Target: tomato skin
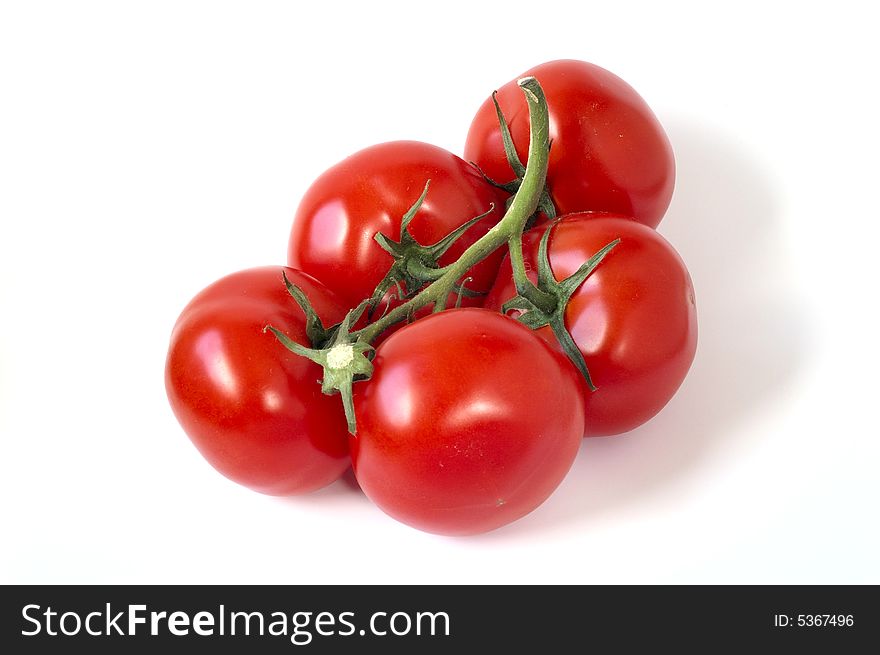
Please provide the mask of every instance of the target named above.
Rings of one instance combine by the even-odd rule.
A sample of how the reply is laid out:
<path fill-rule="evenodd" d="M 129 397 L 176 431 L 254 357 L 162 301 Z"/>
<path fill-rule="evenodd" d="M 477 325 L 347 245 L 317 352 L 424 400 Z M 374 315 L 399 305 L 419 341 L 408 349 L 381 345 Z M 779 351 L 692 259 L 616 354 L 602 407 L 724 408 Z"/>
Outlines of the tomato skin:
<path fill-rule="evenodd" d="M 319 382 L 323 373 L 318 365 L 287 350 L 272 333 L 262 331 L 270 323 L 301 344 L 309 345 L 305 331 L 304 314 L 289 295 L 282 280 L 282 271 L 307 294 L 326 326 L 340 321 L 345 312 L 340 300 L 316 280 L 294 269 L 272 266 L 244 270 L 222 278 L 196 295 L 182 312 L 173 329 L 165 369 L 166 390 L 173 412 L 198 451 L 224 476 L 256 491 L 272 495 L 290 495 L 311 492 L 336 480 L 348 467 L 347 429 L 339 398 L 322 395 Z"/>
<path fill-rule="evenodd" d="M 355 407 L 358 418 L 358 435 L 350 439 L 353 467 L 359 484 L 368 497 L 390 516 L 424 531 L 449 535 L 466 535 L 492 530 L 522 517 L 540 505 L 559 484 L 571 466 L 582 440 L 583 405 L 578 376 L 573 366 L 522 325 L 498 313 L 476 308 L 446 310 L 415 322 L 394 333 L 377 348 L 372 379 L 355 387 Z"/>
<path fill-rule="evenodd" d="M 296 211 L 289 239 L 288 263 L 322 281 L 352 307 L 371 295 L 394 261 L 374 240 L 375 233 L 382 233 L 396 241 L 400 238 L 401 219 L 421 194 L 427 181 L 431 182 L 427 197 L 409 227 L 416 240 L 423 245 L 433 244 L 467 221 L 486 212 L 494 202 L 495 210 L 460 238 L 440 260 L 441 266 L 455 261 L 464 250 L 487 232 L 503 215 L 506 194 L 491 186 L 473 166 L 442 148 L 415 141 L 394 141 L 371 146 L 350 156 L 323 173 L 307 190 Z M 478 264 L 469 273 L 474 279 L 466 284 L 470 290 L 486 292 L 492 283 L 503 255 L 499 250 Z M 480 299 L 463 298 L 463 304 L 479 305 Z M 450 296 L 450 306 L 454 305 L 456 297 Z"/>
<path fill-rule="evenodd" d="M 590 63 L 573 60 L 556 60 L 534 67 L 519 77 L 535 76 L 545 92 L 549 108 L 551 145 L 547 182 L 559 215 L 580 211 L 605 211 L 626 214 L 651 227 L 657 227 L 671 201 L 675 175 L 674 157 L 667 135 L 652 111 L 634 89 L 614 74 Z M 499 182 L 506 182 L 514 177 L 504 153 L 498 121 L 492 99 L 488 98 L 479 109 L 470 127 L 464 150 L 465 159 L 474 162 L 490 177 Z M 520 160 L 526 162 L 530 138 L 527 106 L 521 90 L 514 80 L 498 89 L 496 97 L 508 123 Z"/>
<path fill-rule="evenodd" d="M 565 323 L 585 360 L 597 390 L 590 393 L 585 384 L 585 436 L 606 436 L 626 432 L 644 423 L 662 409 L 673 396 L 686 376 L 695 355 L 697 340 L 697 319 L 692 281 L 683 261 L 668 242 L 655 231 L 633 220 L 621 216 L 581 213 L 563 217 L 552 230 L 548 251 L 552 270 L 557 281 L 567 277 L 594 253 L 617 238 L 622 239 L 572 296 L 565 312 Z M 497 310 L 516 293 L 509 262 L 505 258 L 495 285 L 485 301 L 485 307 Z M 524 235 L 523 246 L 526 265 L 536 271 L 538 245 L 546 226 L 537 226 Z M 545 327 L 537 331 L 539 336 L 562 352 L 552 331 Z"/>

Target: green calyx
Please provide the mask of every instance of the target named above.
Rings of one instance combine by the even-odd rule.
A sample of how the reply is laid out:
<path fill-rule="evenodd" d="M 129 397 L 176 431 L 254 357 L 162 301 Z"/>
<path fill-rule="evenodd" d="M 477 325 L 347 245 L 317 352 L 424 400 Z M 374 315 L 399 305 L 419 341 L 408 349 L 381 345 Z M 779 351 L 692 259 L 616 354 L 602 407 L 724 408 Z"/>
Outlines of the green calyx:
<path fill-rule="evenodd" d="M 285 274 L 284 279 L 289 291 L 306 314 L 308 333 L 311 315 L 315 317 L 312 323 L 314 334 L 329 335 L 329 341 L 319 348 L 308 348 L 294 341 L 288 336 L 273 326 L 265 326 L 264 331 L 271 331 L 286 348 L 297 355 L 305 357 L 323 367 L 322 392 L 326 394 L 341 394 L 348 430 L 354 436 L 357 431 L 356 420 L 353 403 L 353 383 L 358 380 L 368 379 L 372 375 L 373 365 L 371 360 L 374 350 L 373 346 L 356 338 L 351 332 L 351 325 L 359 320 L 367 306 L 365 301 L 347 313 L 343 321 L 329 330 L 325 330 L 304 293 L 287 279 Z M 316 343 L 309 334 L 312 344 Z"/>
<path fill-rule="evenodd" d="M 441 278 L 446 271 L 446 267 L 440 267 L 439 260 L 471 227 L 494 211 L 494 204 L 484 213 L 468 221 L 434 244 L 426 245 L 418 243 L 409 230 L 409 226 L 427 196 L 431 180 L 427 180 L 423 192 L 402 218 L 400 238 L 396 241 L 381 233 L 376 234 L 374 239 L 394 260 L 387 274 L 377 286 L 369 300 L 370 317 L 392 286 L 396 287 L 398 300 L 407 300 L 417 295 L 424 286 Z M 454 289 L 464 295 L 472 297 L 478 294 L 458 286 Z"/>
<path fill-rule="evenodd" d="M 551 328 L 566 355 L 579 371 L 591 391 L 596 390 L 583 356 L 566 327 L 564 321 L 564 314 L 570 298 L 575 291 L 589 276 L 611 250 L 619 244 L 620 239 L 613 240 L 592 256 L 571 275 L 561 281 L 557 281 L 551 269 L 548 252 L 548 246 L 550 234 L 557 221 L 554 221 L 543 233 L 539 246 L 537 265 L 537 285 L 532 284 L 525 274 L 525 267 L 522 261 L 521 241 L 517 255 L 511 248 L 511 263 L 518 255 L 519 265 L 513 265 L 514 275 L 518 295 L 504 304 L 501 311 L 505 314 L 513 310 L 521 312 L 516 319 L 533 330 L 547 326 Z"/>

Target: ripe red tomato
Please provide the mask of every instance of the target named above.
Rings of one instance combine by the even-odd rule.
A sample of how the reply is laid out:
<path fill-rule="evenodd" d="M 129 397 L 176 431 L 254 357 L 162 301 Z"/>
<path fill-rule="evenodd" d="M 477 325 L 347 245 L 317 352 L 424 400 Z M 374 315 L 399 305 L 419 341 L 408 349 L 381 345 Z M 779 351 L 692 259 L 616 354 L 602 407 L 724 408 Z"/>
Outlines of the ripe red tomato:
<path fill-rule="evenodd" d="M 653 228 L 659 223 L 670 203 L 674 184 L 674 161 L 672 149 L 664 130 L 647 104 L 626 82 L 604 69 L 584 61 L 560 60 L 539 65 L 520 76 L 535 76 L 545 92 L 549 109 L 551 146 L 547 182 L 558 215 L 587 210 L 623 213 Z M 498 182 L 507 182 L 515 176 L 505 156 L 495 107 L 490 97 L 480 107 L 469 130 L 464 151 L 465 159 L 474 162 L 491 178 Z M 504 114 L 521 161 L 525 163 L 530 139 L 528 112 L 522 91 L 514 80 L 497 89 L 497 100 Z"/>
<path fill-rule="evenodd" d="M 693 286 L 684 263 L 668 242 L 655 231 L 631 219 L 582 213 L 563 217 L 552 230 L 548 250 L 551 267 L 557 280 L 566 278 L 594 253 L 617 238 L 622 239 L 572 296 L 565 312 L 565 323 L 585 360 L 597 390 L 590 392 L 584 383 L 585 407 L 585 435 L 590 436 L 612 435 L 630 430 L 650 419 L 666 405 L 681 384 L 694 358 L 697 339 L 697 322 Z M 497 310 L 516 294 L 509 262 L 505 258 L 496 283 L 485 302 L 485 307 Z M 537 226 L 524 235 L 523 247 L 526 266 L 536 271 L 538 244 L 547 226 Z M 537 333 L 557 349 L 559 344 L 551 330 L 545 326 Z"/>
<path fill-rule="evenodd" d="M 371 295 L 394 261 L 373 239 L 377 232 L 396 240 L 400 237 L 401 219 L 421 194 L 427 181 L 431 183 L 425 200 L 409 227 L 414 238 L 423 245 L 434 244 L 461 225 L 487 211 L 494 202 L 495 210 L 469 230 L 440 259 L 441 266 L 455 261 L 464 250 L 487 232 L 503 216 L 505 194 L 487 183 L 473 166 L 442 148 L 416 141 L 398 141 L 376 145 L 357 152 L 326 171 L 307 190 L 296 211 L 289 240 L 288 263 L 320 280 L 352 307 Z M 492 284 L 503 254 L 500 250 L 475 266 L 469 274 L 473 278 L 465 288 L 485 293 Z M 463 298 L 463 304 L 480 304 L 480 299 Z M 455 298 L 451 296 L 449 306 L 454 306 Z"/>
<path fill-rule="evenodd" d="M 286 291 L 281 272 L 304 291 L 326 326 L 340 321 L 346 312 L 340 300 L 320 283 L 299 271 L 278 266 L 249 269 L 222 278 L 195 296 L 181 314 L 173 330 L 166 363 L 165 378 L 167 394 L 176 417 L 195 446 L 218 471 L 230 479 L 259 492 L 274 495 L 289 495 L 313 491 L 337 479 L 349 466 L 346 424 L 339 398 L 322 395 L 319 383 L 323 372 L 318 365 L 283 348 L 274 335 L 262 330 L 268 324 L 274 325 L 296 341 L 308 345 L 303 312 Z"/>
<path fill-rule="evenodd" d="M 390 516 L 422 530 L 449 535 L 464 535 L 488 531 L 514 521 L 535 509 L 551 494 L 569 470 L 582 439 L 583 403 L 576 369 L 527 328 L 502 315 L 473 307 L 438 312 L 404 327 L 384 341 L 376 350 L 373 378 L 354 387 L 359 430 L 350 440 L 353 468 L 365 494 Z"/>

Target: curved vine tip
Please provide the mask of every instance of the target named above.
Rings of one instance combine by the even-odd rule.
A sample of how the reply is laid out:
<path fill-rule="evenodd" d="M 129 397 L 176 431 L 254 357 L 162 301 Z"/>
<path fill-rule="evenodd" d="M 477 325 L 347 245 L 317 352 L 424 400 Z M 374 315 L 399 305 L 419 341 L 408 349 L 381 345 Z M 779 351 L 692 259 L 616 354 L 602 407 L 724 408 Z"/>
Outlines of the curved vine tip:
<path fill-rule="evenodd" d="M 471 162 L 479 171 L 487 183 L 512 195 L 508 200 L 508 208 L 510 203 L 522 184 L 526 169 L 519 157 L 511 134 L 509 125 L 497 99 L 497 90 L 491 96 L 500 130 L 505 157 L 514 175 L 513 179 L 507 182 L 501 183 L 490 177 L 475 163 Z M 537 220 L 541 213 L 551 220 L 557 217 L 557 211 L 545 179 L 544 186 L 540 193 L 536 209 L 527 222 L 527 227 L 531 227 Z M 527 100 L 535 104 L 543 103 L 543 96 L 536 78 L 530 76 L 519 79 L 517 83 L 526 95 Z M 542 100 L 537 99 L 540 91 Z M 548 149 L 550 143 L 548 139 Z"/>

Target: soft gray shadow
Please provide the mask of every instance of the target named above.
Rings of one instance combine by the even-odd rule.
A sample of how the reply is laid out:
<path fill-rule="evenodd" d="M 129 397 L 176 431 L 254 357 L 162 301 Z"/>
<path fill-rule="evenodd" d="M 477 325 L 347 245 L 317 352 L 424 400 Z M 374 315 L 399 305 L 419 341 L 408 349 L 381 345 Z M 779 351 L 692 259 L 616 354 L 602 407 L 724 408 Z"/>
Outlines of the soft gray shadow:
<path fill-rule="evenodd" d="M 326 487 L 307 494 L 302 495 L 277 498 L 278 502 L 302 506 L 308 504 L 335 504 L 355 502 L 369 502 L 361 489 L 350 466 L 341 477 Z"/>
<path fill-rule="evenodd" d="M 687 379 L 669 405 L 651 421 L 626 435 L 586 440 L 570 473 L 550 501 L 528 517 L 482 538 L 491 541 L 517 535 L 529 537 L 552 530 L 569 530 L 575 525 L 593 522 L 606 513 L 648 497 L 681 481 L 716 448 L 753 448 L 737 425 L 776 402 L 804 363 L 808 322 L 803 319 L 792 295 L 785 287 L 785 246 L 778 231 L 778 208 L 768 173 L 735 143 L 724 140 L 714 131 L 690 123 L 672 121 L 667 127 L 676 152 L 677 182 L 673 203 L 658 229 L 679 251 L 692 274 L 697 300 L 699 334 L 696 358 Z"/>

